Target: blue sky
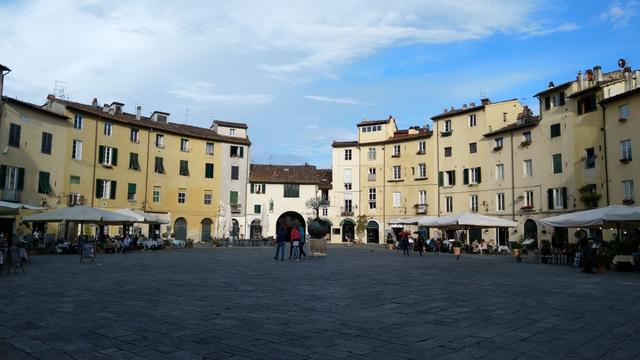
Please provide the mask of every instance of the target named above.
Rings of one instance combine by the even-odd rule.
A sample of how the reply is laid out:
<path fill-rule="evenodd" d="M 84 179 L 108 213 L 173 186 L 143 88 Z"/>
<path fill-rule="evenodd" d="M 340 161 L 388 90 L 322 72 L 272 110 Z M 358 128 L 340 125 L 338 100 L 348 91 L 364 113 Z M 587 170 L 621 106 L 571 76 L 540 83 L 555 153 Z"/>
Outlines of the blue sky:
<path fill-rule="evenodd" d="M 5 95 L 41 104 L 57 82 L 71 100 L 89 103 L 95 96 L 103 103 L 117 100 L 126 104 L 125 111 L 134 112 L 135 104 L 142 104 L 146 115 L 155 110 L 171 112 L 171 121 L 206 127 L 215 119 L 248 123 L 254 162 L 286 164 L 310 163 L 324 168 L 331 165 L 331 141 L 356 139 L 355 123 L 365 119 L 381 119 L 393 114 L 401 128 L 428 123 L 430 117 L 451 106 L 458 107 L 486 96 L 495 101 L 516 98 L 538 110 L 533 95 L 553 81 L 557 84 L 574 78 L 577 72 L 600 64 L 604 71 L 615 70 L 617 59 L 625 58 L 634 69 L 640 68 L 638 1 L 425 1 L 307 1 L 297 4 L 286 1 L 210 3 L 195 1 L 170 2 L 146 0 L 116 1 L 37 0 L 0 2 L 0 62 L 13 70 L 6 80 Z"/>

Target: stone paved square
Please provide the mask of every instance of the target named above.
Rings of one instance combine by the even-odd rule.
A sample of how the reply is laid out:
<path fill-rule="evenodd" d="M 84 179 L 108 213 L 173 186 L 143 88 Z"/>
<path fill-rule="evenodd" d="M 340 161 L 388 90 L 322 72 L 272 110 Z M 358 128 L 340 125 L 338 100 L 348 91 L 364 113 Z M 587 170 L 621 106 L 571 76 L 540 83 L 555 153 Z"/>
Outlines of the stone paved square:
<path fill-rule="evenodd" d="M 368 247 L 330 247 L 329 256 L 294 262 L 272 260 L 274 248 L 217 248 L 139 252 L 122 255 L 99 255 L 95 264 L 80 264 L 77 256 L 34 256 L 24 275 L 0 275 L 0 359 L 498 359 L 640 359 L 640 277 L 633 273 L 607 273 L 603 275 L 585 275 L 568 266 L 516 262 L 509 256 L 464 256 L 458 262 L 450 254 L 403 257 L 400 252 Z"/>

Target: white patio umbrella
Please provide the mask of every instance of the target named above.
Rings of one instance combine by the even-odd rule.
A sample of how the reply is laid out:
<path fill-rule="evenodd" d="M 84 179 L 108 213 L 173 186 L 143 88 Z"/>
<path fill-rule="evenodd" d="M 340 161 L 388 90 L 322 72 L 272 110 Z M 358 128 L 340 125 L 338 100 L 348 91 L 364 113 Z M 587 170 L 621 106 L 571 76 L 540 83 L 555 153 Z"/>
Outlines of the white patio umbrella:
<path fill-rule="evenodd" d="M 67 221 L 89 223 L 97 223 L 102 224 L 119 223 L 136 222 L 138 218 L 88 206 L 74 206 L 72 207 L 67 207 L 31 215 L 23 217 L 23 221 L 32 222 L 58 222 Z"/>
<path fill-rule="evenodd" d="M 388 221 L 389 226 L 390 225 L 417 225 L 418 223 L 418 218 L 416 217 L 411 217 L 407 218 L 395 218 Z"/>
<path fill-rule="evenodd" d="M 418 225 L 425 226 L 460 229 L 465 229 L 473 227 L 486 228 L 511 227 L 516 227 L 517 223 L 513 221 L 507 220 L 501 218 L 466 212 L 468 213 L 463 213 L 454 215 L 442 216 L 435 219 L 423 219 Z"/>
<path fill-rule="evenodd" d="M 148 213 L 143 211 L 130 209 L 131 208 L 114 209 L 113 212 L 123 215 L 131 217 L 136 219 L 135 223 L 156 224 L 169 224 L 169 219 L 168 214 L 152 213 Z"/>
<path fill-rule="evenodd" d="M 597 227 L 605 225 L 636 225 L 640 223 L 640 207 L 630 207 L 622 205 L 610 205 L 612 206 L 581 211 L 555 216 L 537 220 L 544 225 L 555 227 L 577 228 L 582 227 Z"/>

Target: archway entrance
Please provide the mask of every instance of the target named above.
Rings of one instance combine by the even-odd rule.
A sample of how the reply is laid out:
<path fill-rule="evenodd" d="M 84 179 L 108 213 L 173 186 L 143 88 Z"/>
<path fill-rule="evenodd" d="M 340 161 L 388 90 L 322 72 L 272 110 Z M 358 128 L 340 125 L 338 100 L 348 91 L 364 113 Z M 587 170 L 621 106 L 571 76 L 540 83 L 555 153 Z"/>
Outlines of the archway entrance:
<path fill-rule="evenodd" d="M 379 243 L 379 227 L 378 223 L 372 220 L 367 223 L 366 231 L 367 233 L 367 243 Z"/>
<path fill-rule="evenodd" d="M 260 219 L 256 219 L 251 222 L 250 227 L 250 238 L 254 240 L 257 240 L 262 238 L 262 228 L 261 221 Z"/>
<path fill-rule="evenodd" d="M 239 223 L 237 219 L 232 219 L 232 227 L 230 235 L 230 239 L 235 240 L 239 239 L 239 234 L 240 228 Z"/>
<path fill-rule="evenodd" d="M 342 242 L 353 241 L 354 239 L 355 227 L 355 223 L 353 220 L 349 219 L 345 219 L 344 221 L 343 219 L 341 226 L 342 238 Z"/>
<path fill-rule="evenodd" d="M 201 221 L 201 241 L 204 242 L 209 242 L 212 240 L 211 233 L 212 224 L 212 220 L 208 218 L 206 218 Z"/>
<path fill-rule="evenodd" d="M 524 224 L 524 236 L 525 240 L 528 239 L 534 239 L 536 244 L 537 244 L 538 236 L 537 224 L 534 220 L 530 219 L 527 219 Z"/>
<path fill-rule="evenodd" d="M 187 239 L 187 223 L 186 219 L 182 218 L 177 218 L 174 224 L 174 235 L 175 239 L 179 240 L 183 240 L 186 241 Z"/>
<path fill-rule="evenodd" d="M 291 228 L 295 226 L 297 227 L 301 226 L 306 229 L 306 223 L 303 216 L 298 213 L 293 211 L 289 211 L 284 213 L 279 216 L 276 222 L 276 227 L 278 228 L 282 226 L 286 227 L 287 229 Z"/>

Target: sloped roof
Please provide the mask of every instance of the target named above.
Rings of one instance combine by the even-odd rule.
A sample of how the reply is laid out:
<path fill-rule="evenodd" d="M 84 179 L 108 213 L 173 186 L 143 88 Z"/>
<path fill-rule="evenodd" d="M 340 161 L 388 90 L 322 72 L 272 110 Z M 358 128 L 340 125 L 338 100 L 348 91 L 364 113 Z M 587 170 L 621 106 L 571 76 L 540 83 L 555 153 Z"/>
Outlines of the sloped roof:
<path fill-rule="evenodd" d="M 220 126 L 229 127 L 246 129 L 248 128 L 247 124 L 243 123 L 234 122 L 218 120 L 214 120 L 213 123 Z"/>
<path fill-rule="evenodd" d="M 147 117 L 142 116 L 140 120 L 136 119 L 136 115 L 124 112 L 120 114 L 113 114 L 103 111 L 102 107 L 90 105 L 59 99 L 53 100 L 60 103 L 71 109 L 118 122 L 140 127 L 146 127 L 175 134 L 208 140 L 213 140 L 230 143 L 249 145 L 252 143 L 246 138 L 233 137 L 218 134 L 211 129 L 182 124 L 157 122 Z"/>
<path fill-rule="evenodd" d="M 358 141 L 333 141 L 332 146 L 333 147 L 357 147 L 358 145 Z"/>
<path fill-rule="evenodd" d="M 386 124 L 390 123 L 390 122 L 393 117 L 390 115 L 387 119 L 381 120 L 364 120 L 357 124 L 358 127 L 362 126 L 373 125 L 377 125 Z"/>
<path fill-rule="evenodd" d="M 604 99 L 599 102 L 601 104 L 605 104 L 636 94 L 640 93 L 640 87 L 638 87 L 633 89 Z"/>
<path fill-rule="evenodd" d="M 4 96 L 1 98 L 6 102 L 15 104 L 29 108 L 31 110 L 38 112 L 55 117 L 61 119 L 66 120 L 70 119 L 68 117 L 48 110 L 43 108 L 38 105 L 8 97 Z"/>
<path fill-rule="evenodd" d="M 320 184 L 320 179 L 316 167 L 311 165 L 282 165 L 260 164 L 251 164 L 250 166 L 249 181 L 257 183 L 271 183 L 294 184 Z"/>

